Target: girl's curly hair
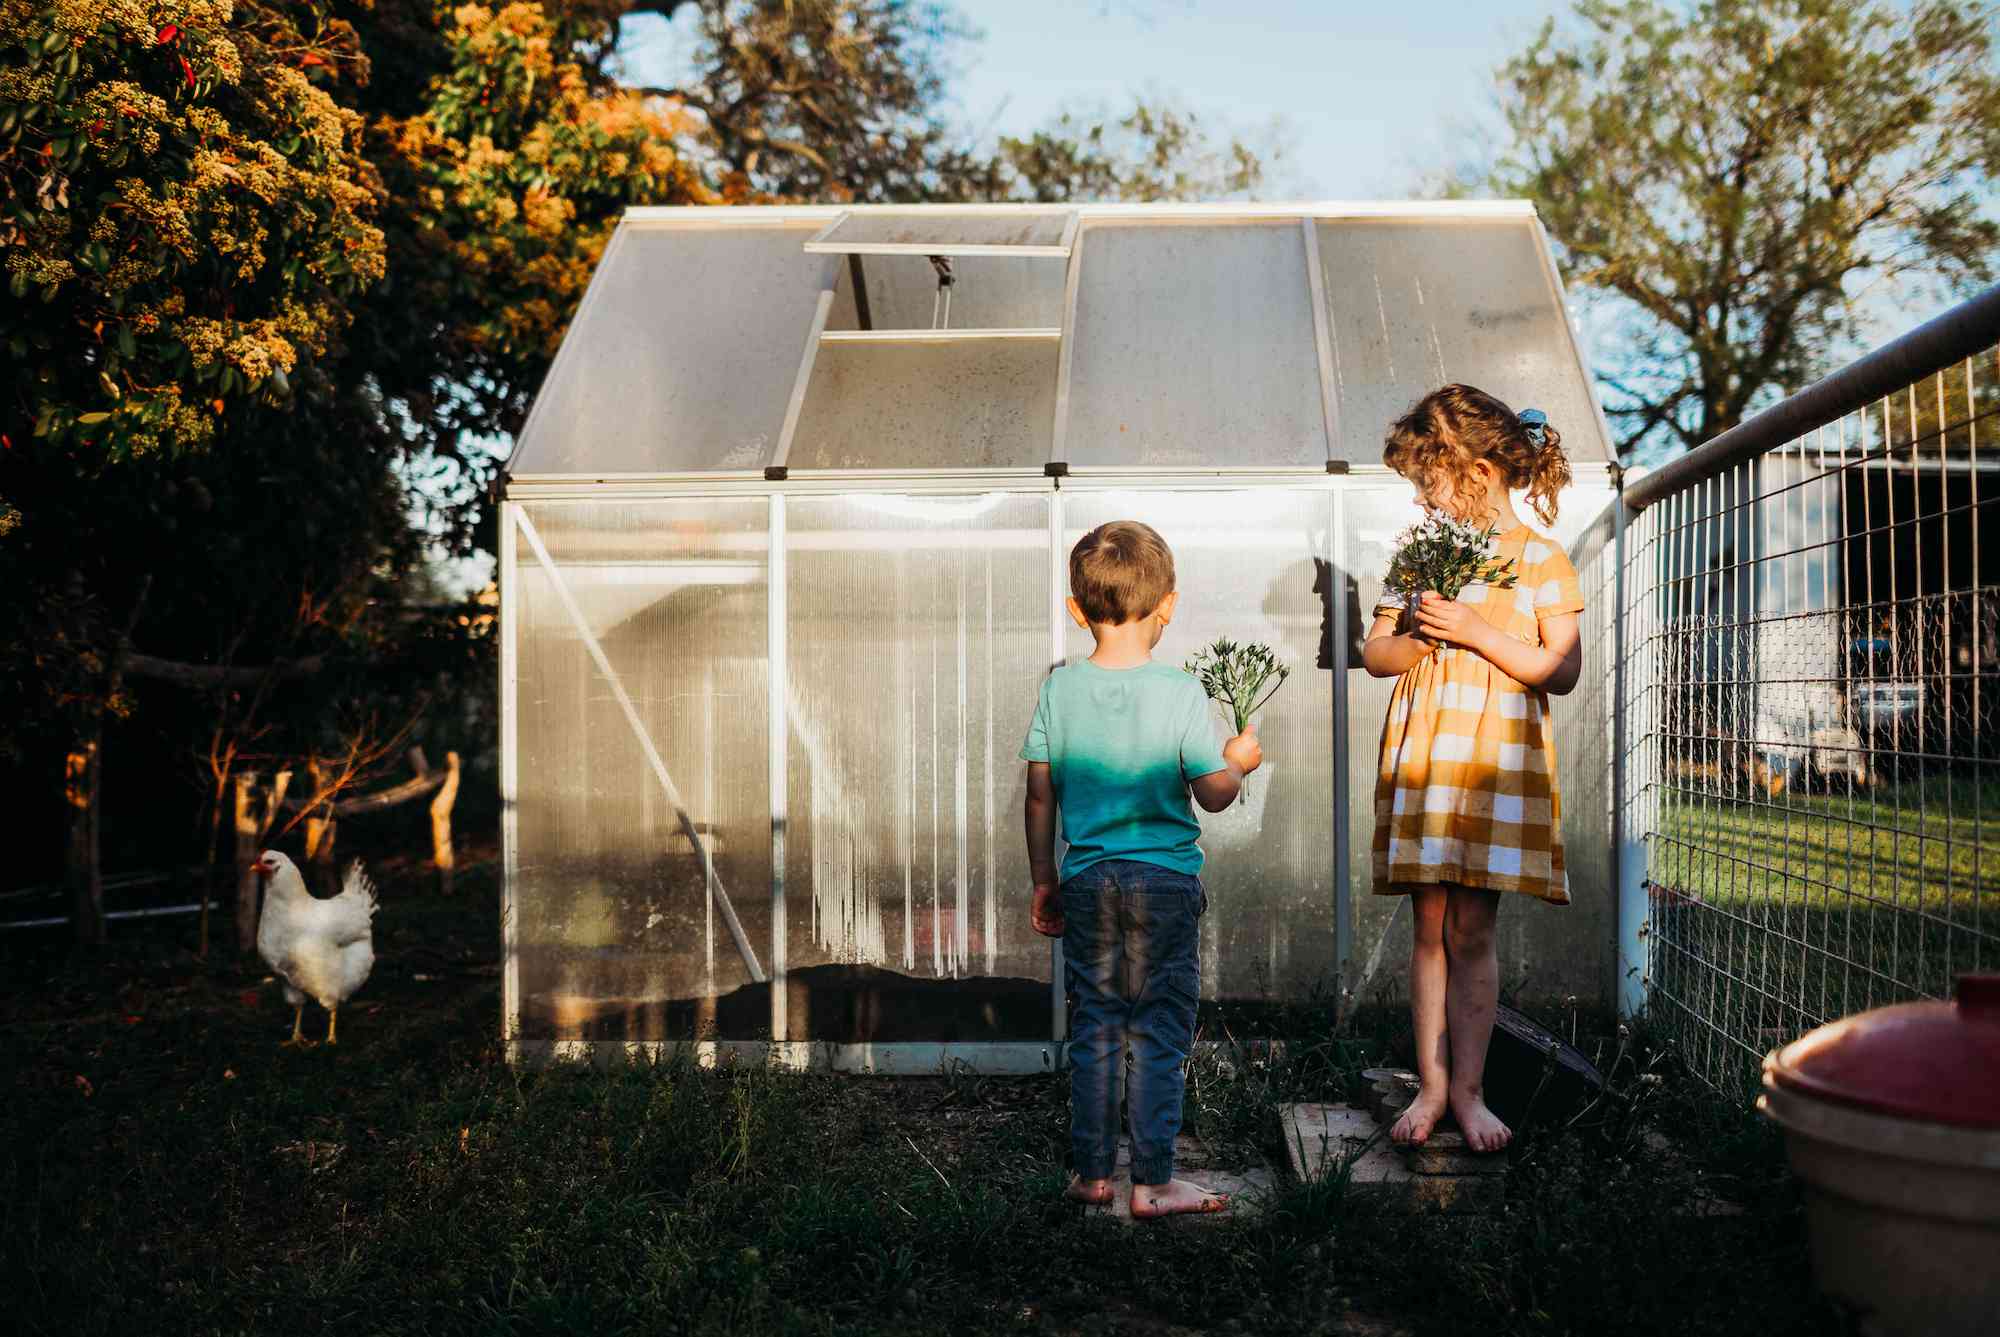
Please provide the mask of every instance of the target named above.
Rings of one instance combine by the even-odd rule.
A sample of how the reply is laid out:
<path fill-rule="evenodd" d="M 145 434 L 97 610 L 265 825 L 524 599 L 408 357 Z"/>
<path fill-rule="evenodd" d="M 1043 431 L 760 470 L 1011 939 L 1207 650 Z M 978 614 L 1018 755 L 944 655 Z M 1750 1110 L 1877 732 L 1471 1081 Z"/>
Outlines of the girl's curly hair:
<path fill-rule="evenodd" d="M 1464 384 L 1449 384 L 1427 395 L 1391 426 L 1386 438 L 1384 462 L 1397 473 L 1420 485 L 1436 480 L 1448 481 L 1459 495 L 1479 492 L 1472 464 L 1483 459 L 1498 471 L 1510 489 L 1526 488 L 1528 504 L 1545 525 L 1555 522 L 1559 492 L 1571 482 L 1571 470 L 1556 429 L 1547 423 L 1525 424 L 1510 407 L 1488 393 Z"/>

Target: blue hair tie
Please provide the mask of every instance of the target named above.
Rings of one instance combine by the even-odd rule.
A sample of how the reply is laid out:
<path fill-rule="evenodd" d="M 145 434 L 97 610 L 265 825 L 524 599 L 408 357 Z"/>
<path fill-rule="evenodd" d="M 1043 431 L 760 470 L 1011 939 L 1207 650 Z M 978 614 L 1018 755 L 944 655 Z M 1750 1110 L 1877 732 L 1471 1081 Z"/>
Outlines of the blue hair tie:
<path fill-rule="evenodd" d="M 1546 439 L 1545 429 L 1548 421 L 1546 414 L 1538 409 L 1531 408 L 1521 411 L 1517 416 L 1517 420 L 1521 423 L 1530 442 L 1537 447 L 1543 446 Z"/>

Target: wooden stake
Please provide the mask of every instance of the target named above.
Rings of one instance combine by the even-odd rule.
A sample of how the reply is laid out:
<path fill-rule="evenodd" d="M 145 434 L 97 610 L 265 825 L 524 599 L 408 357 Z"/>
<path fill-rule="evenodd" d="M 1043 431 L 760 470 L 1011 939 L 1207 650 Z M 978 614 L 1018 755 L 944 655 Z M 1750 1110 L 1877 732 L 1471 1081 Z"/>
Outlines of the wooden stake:
<path fill-rule="evenodd" d="M 455 750 L 446 753 L 446 779 L 430 804 L 434 867 L 438 870 L 441 894 L 452 895 L 455 861 L 451 828 L 451 814 L 460 783 L 460 756 Z"/>
<path fill-rule="evenodd" d="M 244 770 L 234 776 L 233 814 L 235 867 L 237 882 L 236 925 L 239 950 L 246 953 L 254 951 L 260 910 L 258 880 L 252 866 L 262 852 L 258 849 L 260 833 L 258 816 L 253 808 L 258 773 Z"/>
<path fill-rule="evenodd" d="M 72 921 L 77 941 L 88 946 L 103 943 L 105 936 L 99 830 L 100 805 L 101 741 L 94 739 L 80 743 L 65 756 L 65 793 L 69 816 L 69 836 L 66 875 L 71 887 Z"/>
<path fill-rule="evenodd" d="M 337 879 L 333 861 L 336 835 L 335 809 L 331 802 L 319 801 L 304 823 L 306 860 L 312 869 L 312 878 L 318 885 L 321 896 L 337 893 Z M 308 773 L 315 801 L 320 799 L 325 783 L 325 776 L 318 762 L 308 761 Z"/>

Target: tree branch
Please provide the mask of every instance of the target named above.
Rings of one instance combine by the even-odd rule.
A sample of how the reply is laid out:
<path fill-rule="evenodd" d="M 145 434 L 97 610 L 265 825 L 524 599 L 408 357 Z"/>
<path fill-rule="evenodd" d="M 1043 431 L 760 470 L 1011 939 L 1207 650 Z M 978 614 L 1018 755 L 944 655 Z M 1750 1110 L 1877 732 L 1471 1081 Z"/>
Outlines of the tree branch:
<path fill-rule="evenodd" d="M 133 652 L 125 656 L 124 671 L 130 676 L 166 682 L 193 689 L 206 689 L 225 686 L 253 686 L 270 678 L 293 679 L 312 676 L 324 667 L 324 656 L 316 655 L 260 666 L 203 665 L 169 660 Z"/>

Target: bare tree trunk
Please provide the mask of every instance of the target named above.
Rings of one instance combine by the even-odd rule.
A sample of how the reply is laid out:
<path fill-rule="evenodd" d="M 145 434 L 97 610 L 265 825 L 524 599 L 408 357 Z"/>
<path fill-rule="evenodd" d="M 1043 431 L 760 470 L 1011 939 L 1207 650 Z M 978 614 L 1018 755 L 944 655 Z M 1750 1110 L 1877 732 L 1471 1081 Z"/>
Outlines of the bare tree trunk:
<path fill-rule="evenodd" d="M 438 871 L 440 889 L 443 895 L 452 895 L 455 858 L 452 840 L 451 815 L 460 781 L 460 757 L 456 751 L 448 751 L 446 758 L 446 779 L 430 805 L 434 865 Z"/>
<path fill-rule="evenodd" d="M 210 941 L 210 905 L 218 892 L 216 872 L 217 850 L 220 836 L 223 804 L 229 792 L 233 757 L 224 759 L 218 767 L 212 763 L 216 753 L 211 749 L 213 783 L 209 797 L 207 840 L 204 851 L 200 884 L 201 907 L 199 917 L 198 954 L 203 960 L 207 957 Z"/>
<path fill-rule="evenodd" d="M 101 798 L 105 715 L 119 698 L 131 650 L 132 635 L 148 599 L 152 577 L 149 573 L 140 580 L 128 618 L 111 652 L 100 702 L 95 706 L 79 740 L 66 759 L 65 774 L 70 826 L 66 875 L 71 888 L 73 930 L 80 945 L 100 945 L 106 940 L 101 859 Z"/>
<path fill-rule="evenodd" d="M 105 929 L 100 844 L 101 738 L 80 741 L 65 759 L 65 793 L 70 823 L 65 875 L 71 890 L 72 922 L 78 944 L 90 946 L 105 942 Z"/>
<path fill-rule="evenodd" d="M 210 797 L 207 836 L 199 885 L 201 901 L 198 934 L 198 957 L 206 959 L 209 947 L 210 925 L 210 905 L 216 894 L 216 850 L 220 833 L 222 801 L 229 777 L 225 776 L 218 780 Z"/>

